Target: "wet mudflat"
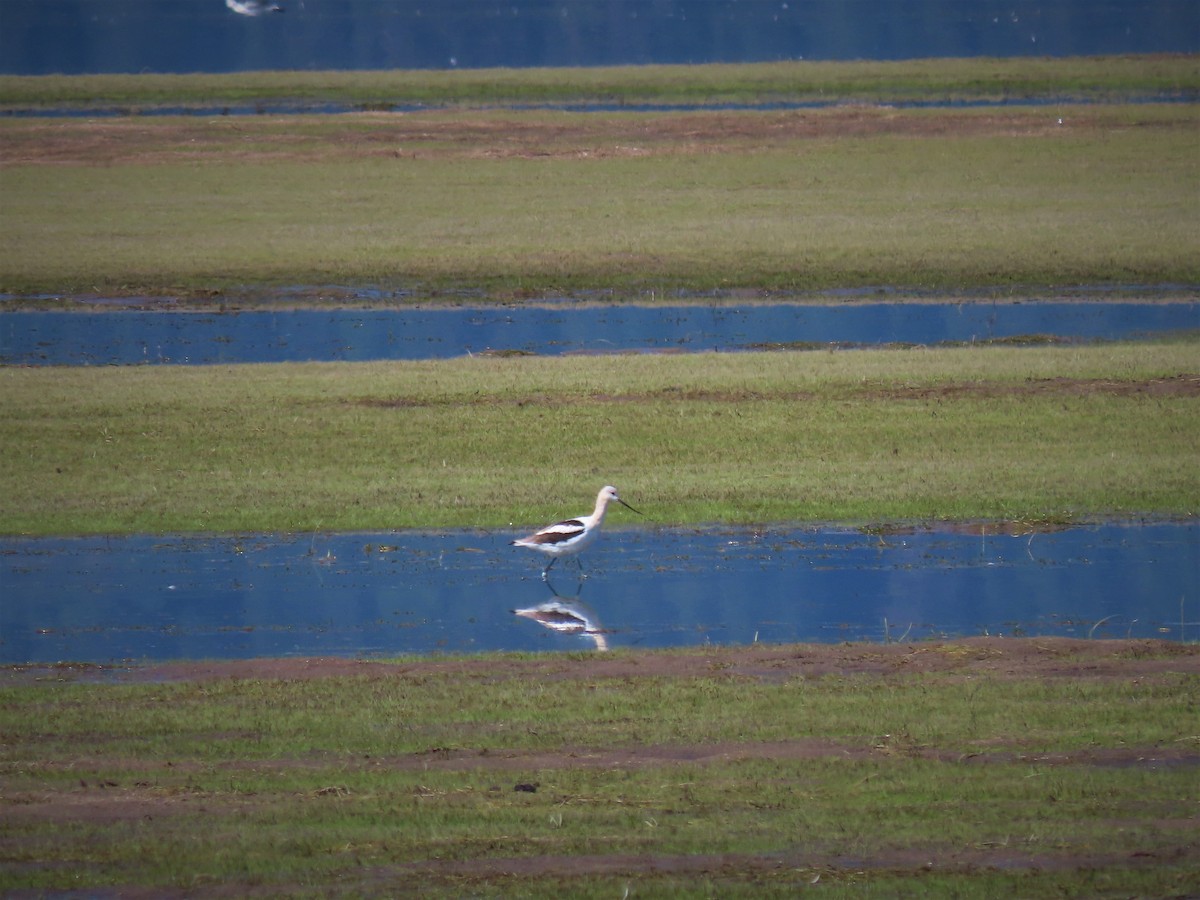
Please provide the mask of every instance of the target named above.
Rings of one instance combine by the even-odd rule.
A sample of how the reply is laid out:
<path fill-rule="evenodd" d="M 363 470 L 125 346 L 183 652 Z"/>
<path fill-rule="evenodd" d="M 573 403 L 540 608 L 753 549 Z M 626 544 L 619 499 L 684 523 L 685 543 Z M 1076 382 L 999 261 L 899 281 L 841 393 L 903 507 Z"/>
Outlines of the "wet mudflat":
<path fill-rule="evenodd" d="M 1102 523 L 1065 528 L 980 524 L 935 530 L 916 528 L 872 532 L 830 528 L 612 530 L 583 558 L 584 579 L 571 561 L 560 562 L 543 582 L 541 559 L 508 545 L 511 533 L 466 531 L 222 536 L 156 536 L 7 539 L 0 541 L 0 575 L 7 599 L 0 607 L 0 662 L 11 664 L 330 656 L 366 657 L 453 652 L 566 650 L 853 641 L 886 642 L 993 635 L 1195 640 L 1200 634 L 1200 522 Z"/>

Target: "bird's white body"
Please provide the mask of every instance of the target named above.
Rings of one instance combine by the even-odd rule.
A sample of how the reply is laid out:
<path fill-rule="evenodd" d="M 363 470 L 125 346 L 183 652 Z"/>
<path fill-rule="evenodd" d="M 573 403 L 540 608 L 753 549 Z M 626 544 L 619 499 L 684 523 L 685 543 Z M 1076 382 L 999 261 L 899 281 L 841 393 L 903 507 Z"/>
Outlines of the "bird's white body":
<path fill-rule="evenodd" d="M 544 579 L 558 557 L 577 555 L 596 541 L 606 514 L 608 505 L 612 500 L 637 512 L 620 498 L 615 488 L 611 486 L 606 486 L 599 491 L 593 512 L 589 515 L 562 521 L 548 526 L 524 538 L 512 541 L 512 545 L 530 549 L 551 557 L 551 561 L 543 572 Z"/>

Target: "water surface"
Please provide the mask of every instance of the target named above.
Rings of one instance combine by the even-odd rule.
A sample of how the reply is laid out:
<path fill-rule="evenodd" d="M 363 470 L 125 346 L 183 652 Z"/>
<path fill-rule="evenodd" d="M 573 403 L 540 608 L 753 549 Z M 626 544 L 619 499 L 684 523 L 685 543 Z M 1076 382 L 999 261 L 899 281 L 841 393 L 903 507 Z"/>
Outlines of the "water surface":
<path fill-rule="evenodd" d="M 0 364 L 33 365 L 195 364 L 447 358 L 482 352 L 519 352 L 541 354 L 738 350 L 768 347 L 866 346 L 1009 340 L 1024 337 L 1070 341 L 1137 339 L 1200 328 L 1200 302 L 1134 302 L 1091 300 L 1084 302 L 950 302 L 654 306 L 569 304 L 523 307 L 259 310 L 229 313 L 122 310 L 99 312 L 8 311 L 0 313 Z"/>
<path fill-rule="evenodd" d="M 720 529 L 654 529 L 607 532 L 585 558 L 586 580 L 566 561 L 558 563 L 548 584 L 540 579 L 543 560 L 508 544 L 509 532 L 454 531 L 337 534 L 0 539 L 0 663 L 144 661 L 295 656 L 387 656 L 413 653 L 593 649 L 599 644 L 648 648 L 765 642 L 879 641 L 983 634 L 1200 639 L 1200 521 L 1146 524 L 1118 523 L 996 535 L 997 526 L 875 534 L 840 528 Z"/>
<path fill-rule="evenodd" d="M 273 0 L 284 13 L 240 16 L 218 0 L 7 0 L 0 5 L 0 73 L 26 75 L 119 72 L 206 72 L 575 66 L 762 61 L 805 59 L 894 59 L 940 57 L 1021 57 L 1141 53 L 1193 53 L 1200 49 L 1200 17 L 1194 0 L 963 0 L 503 0 Z"/>

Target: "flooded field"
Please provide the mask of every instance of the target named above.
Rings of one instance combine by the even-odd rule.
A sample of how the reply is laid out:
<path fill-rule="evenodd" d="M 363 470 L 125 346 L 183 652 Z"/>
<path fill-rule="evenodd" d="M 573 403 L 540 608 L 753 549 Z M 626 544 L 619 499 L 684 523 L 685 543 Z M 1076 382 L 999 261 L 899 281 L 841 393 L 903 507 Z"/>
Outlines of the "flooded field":
<path fill-rule="evenodd" d="M 47 312 L 13 311 L 0 313 L 0 365 L 91 365 L 198 364 L 446 358 L 487 352 L 548 354 L 828 348 L 864 346 L 997 342 L 1032 343 L 1142 339 L 1200 328 L 1200 302 L 1135 302 L 1091 300 L 1087 302 L 952 302 L 653 306 L 560 304 L 547 306 L 454 308 L 256 310 L 228 313 L 126 310 L 98 312 Z"/>
<path fill-rule="evenodd" d="M 985 635 L 1200 639 L 1200 521 L 1085 525 L 1055 530 L 981 525 L 868 533 L 849 529 L 652 529 L 608 532 L 584 558 L 584 580 L 571 561 L 560 563 L 543 583 L 541 558 L 507 545 L 512 533 L 466 531 L 280 535 L 0 539 L 0 577 L 7 598 L 0 606 L 0 664 L 304 656 L 377 656 L 501 650 L 541 651 L 791 642 L 890 641 Z"/>

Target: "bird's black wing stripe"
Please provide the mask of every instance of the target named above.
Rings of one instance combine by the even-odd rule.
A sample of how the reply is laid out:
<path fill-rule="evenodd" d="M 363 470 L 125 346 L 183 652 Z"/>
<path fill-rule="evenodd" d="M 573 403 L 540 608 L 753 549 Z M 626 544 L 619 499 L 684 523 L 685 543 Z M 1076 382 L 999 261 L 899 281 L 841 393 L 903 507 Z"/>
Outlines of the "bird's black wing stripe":
<path fill-rule="evenodd" d="M 574 519 L 557 523 L 548 527 L 532 537 L 530 541 L 542 544 L 556 544 L 569 540 L 582 532 L 585 526 L 580 520 Z"/>

